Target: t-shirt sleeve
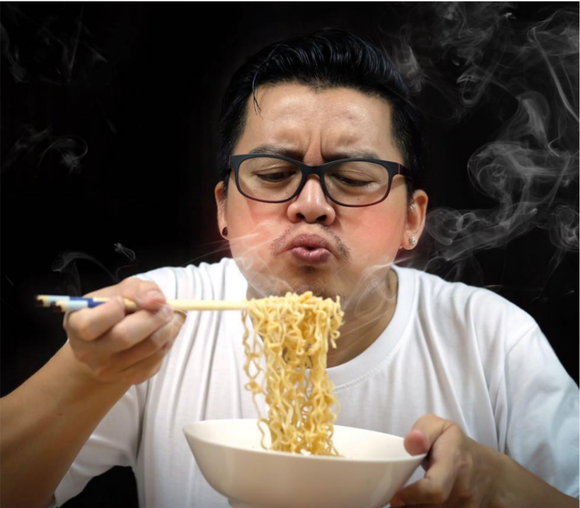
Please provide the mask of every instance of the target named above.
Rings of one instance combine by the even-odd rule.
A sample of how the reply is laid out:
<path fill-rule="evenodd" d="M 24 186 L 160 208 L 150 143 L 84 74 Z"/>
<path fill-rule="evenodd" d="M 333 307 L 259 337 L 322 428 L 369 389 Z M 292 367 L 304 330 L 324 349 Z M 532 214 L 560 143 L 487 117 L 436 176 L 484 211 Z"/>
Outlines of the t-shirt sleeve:
<path fill-rule="evenodd" d="M 575 497 L 579 496 L 579 395 L 578 386 L 565 370 L 539 327 L 535 325 L 516 342 L 507 354 L 504 379 L 500 385 L 498 417 L 503 420 L 505 452 L 523 466 L 562 492 Z"/>
<path fill-rule="evenodd" d="M 142 280 L 149 281 L 156 283 L 167 299 L 172 299 L 177 298 L 177 293 L 178 293 L 176 272 L 174 268 L 164 267 L 147 272 L 138 274 L 133 276 Z"/>
<path fill-rule="evenodd" d="M 54 493 L 55 499 L 55 506 L 60 506 L 73 497 L 79 494 L 91 479 L 105 472 L 116 465 L 135 467 L 136 458 L 140 435 L 141 417 L 146 394 L 146 382 L 141 385 L 134 386 L 116 403 L 99 424 L 83 447 Z"/>

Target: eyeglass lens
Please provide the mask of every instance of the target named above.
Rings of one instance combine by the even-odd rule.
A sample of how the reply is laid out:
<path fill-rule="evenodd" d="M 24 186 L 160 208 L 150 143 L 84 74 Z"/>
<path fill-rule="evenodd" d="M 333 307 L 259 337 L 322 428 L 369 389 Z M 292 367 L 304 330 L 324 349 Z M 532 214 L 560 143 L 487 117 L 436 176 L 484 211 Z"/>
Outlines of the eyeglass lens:
<path fill-rule="evenodd" d="M 379 201 L 385 196 L 389 185 L 389 174 L 385 167 L 377 163 L 366 161 L 348 161 L 330 167 L 324 174 L 324 179 L 329 195 L 338 202 L 350 205 L 362 205 Z M 239 169 L 239 183 L 242 190 L 247 196 L 264 201 L 282 201 L 291 197 L 299 187 L 301 180 L 301 169 L 292 163 L 281 159 L 260 157 L 248 159 L 242 162 Z"/>

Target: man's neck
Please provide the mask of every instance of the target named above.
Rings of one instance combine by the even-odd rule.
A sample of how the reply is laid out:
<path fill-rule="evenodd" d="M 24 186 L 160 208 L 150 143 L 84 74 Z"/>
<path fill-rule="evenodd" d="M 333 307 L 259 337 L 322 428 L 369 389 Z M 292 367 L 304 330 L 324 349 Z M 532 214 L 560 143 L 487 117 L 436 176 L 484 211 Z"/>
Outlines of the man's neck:
<path fill-rule="evenodd" d="M 378 291 L 369 298 L 369 305 L 365 306 L 357 305 L 355 309 L 345 311 L 344 322 L 340 330 L 341 335 L 337 342 L 337 349 L 330 348 L 327 357 L 327 367 L 334 367 L 346 363 L 359 355 L 375 342 L 391 321 L 395 311 L 398 293 L 398 279 L 394 270 L 390 269 L 386 278 L 387 291 Z"/>

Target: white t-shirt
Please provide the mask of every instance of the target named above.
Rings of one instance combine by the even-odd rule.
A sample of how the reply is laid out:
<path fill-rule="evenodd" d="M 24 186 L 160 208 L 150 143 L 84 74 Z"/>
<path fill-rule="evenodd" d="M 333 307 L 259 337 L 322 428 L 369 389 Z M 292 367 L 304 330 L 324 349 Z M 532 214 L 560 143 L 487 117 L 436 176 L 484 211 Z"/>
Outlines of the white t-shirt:
<path fill-rule="evenodd" d="M 376 341 L 360 355 L 345 364 L 328 369 L 341 405 L 337 424 L 374 430 L 404 436 L 419 417 L 431 413 L 458 423 L 468 436 L 483 444 L 510 455 L 522 465 L 568 495 L 579 496 L 579 388 L 563 368 L 535 321 L 526 312 L 490 291 L 447 281 L 417 270 L 394 267 L 399 280 L 398 300 L 392 321 Z M 257 418 L 250 393 L 243 388 L 245 377 L 241 314 L 235 311 L 213 312 L 189 312 L 184 326 L 158 374 L 146 382 L 131 388 L 106 416 L 81 451 L 54 494 L 58 506 L 82 491 L 89 480 L 116 465 L 133 467 L 136 477 L 141 508 L 228 507 L 227 499 L 213 490 L 201 475 L 183 433 L 184 425 L 204 419 Z M 156 282 L 168 299 L 240 300 L 246 298 L 247 282 L 232 259 L 224 258 L 220 263 L 161 268 L 139 276 Z M 410 481 L 419 480 L 425 473 L 420 467 Z"/>

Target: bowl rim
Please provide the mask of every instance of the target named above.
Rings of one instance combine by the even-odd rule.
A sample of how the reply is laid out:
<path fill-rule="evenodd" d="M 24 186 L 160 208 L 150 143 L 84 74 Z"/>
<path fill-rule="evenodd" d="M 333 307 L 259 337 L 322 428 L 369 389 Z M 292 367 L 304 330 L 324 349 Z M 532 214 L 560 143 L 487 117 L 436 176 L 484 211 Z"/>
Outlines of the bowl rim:
<path fill-rule="evenodd" d="M 427 453 L 411 456 L 386 459 L 363 459 L 340 456 L 310 455 L 304 455 L 296 453 L 270 450 L 249 448 L 241 446 L 219 444 L 209 439 L 205 439 L 198 436 L 191 436 L 192 438 L 210 445 L 225 447 L 236 450 L 257 454 L 279 456 L 288 458 L 292 460 L 314 460 L 331 461 L 337 463 L 392 463 L 421 461 L 427 456 Z M 233 422 L 255 422 L 257 427 L 258 419 L 247 418 L 245 419 L 237 418 L 231 419 L 221 419 L 201 420 L 189 423 L 183 427 L 184 434 L 187 435 L 186 429 L 193 426 L 201 426 L 208 425 L 212 423 Z M 334 427 L 351 429 L 363 431 L 369 433 L 384 435 L 403 440 L 404 438 L 392 434 L 366 429 L 341 425 L 335 425 Z"/>

